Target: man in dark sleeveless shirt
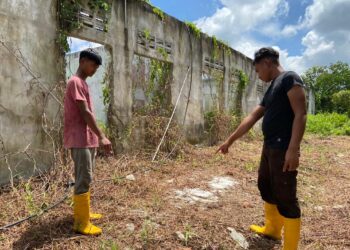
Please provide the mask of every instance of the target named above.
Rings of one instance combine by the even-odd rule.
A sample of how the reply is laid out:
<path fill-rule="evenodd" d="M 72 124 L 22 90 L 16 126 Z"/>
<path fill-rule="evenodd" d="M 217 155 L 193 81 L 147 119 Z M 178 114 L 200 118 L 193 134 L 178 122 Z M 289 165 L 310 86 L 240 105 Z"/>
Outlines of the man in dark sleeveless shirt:
<path fill-rule="evenodd" d="M 258 186 L 261 196 L 265 203 L 265 226 L 253 225 L 249 228 L 256 233 L 278 240 L 282 239 L 282 229 L 284 226 L 284 239 L 283 250 L 293 250 L 297 249 L 300 235 L 301 214 L 297 197 L 297 169 L 299 165 L 300 149 L 300 144 L 304 133 L 306 122 L 306 101 L 302 79 L 295 72 L 289 71 L 284 71 L 279 61 L 279 53 L 272 48 L 262 48 L 255 53 L 254 63 L 256 71 L 262 81 L 271 83 L 261 103 L 254 109 L 252 113 L 245 118 L 240 125 L 218 150 L 224 154 L 228 153 L 228 150 L 232 143 L 249 131 L 258 120 L 263 117 L 262 128 L 264 136 L 264 143 L 258 175 Z"/>

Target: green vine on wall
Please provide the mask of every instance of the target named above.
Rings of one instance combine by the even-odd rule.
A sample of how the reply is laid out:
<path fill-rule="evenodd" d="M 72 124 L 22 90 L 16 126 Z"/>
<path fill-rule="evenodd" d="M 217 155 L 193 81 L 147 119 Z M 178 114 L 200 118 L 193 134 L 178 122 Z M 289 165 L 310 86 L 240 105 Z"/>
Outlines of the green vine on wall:
<path fill-rule="evenodd" d="M 104 77 L 102 83 L 102 89 L 103 103 L 105 107 L 109 107 L 109 106 L 111 99 L 111 94 L 110 83 L 112 79 L 111 80 L 112 69 L 112 65 L 113 64 L 109 63 L 107 68 L 106 69 Z"/>
<path fill-rule="evenodd" d="M 164 12 L 160 9 L 156 7 L 153 7 L 153 13 L 157 15 L 163 22 L 165 18 L 165 16 Z"/>
<path fill-rule="evenodd" d="M 88 4 L 91 9 L 94 10 L 98 9 L 99 10 L 103 10 L 107 12 L 108 11 L 111 9 L 111 5 L 110 5 L 109 1 L 101 0 L 89 0 Z"/>
<path fill-rule="evenodd" d="M 70 51 L 70 49 L 67 38 L 68 37 L 68 33 L 72 31 L 81 27 L 79 22 L 78 21 L 77 14 L 79 10 L 79 5 L 78 1 L 63 0 L 59 0 L 59 10 L 58 14 L 60 22 L 60 27 L 57 42 L 59 45 L 61 50 L 66 53 Z"/>
<path fill-rule="evenodd" d="M 152 10 L 154 14 L 156 14 L 163 22 L 165 18 L 165 15 L 163 11 L 159 8 L 154 6 L 153 5 L 150 0 L 140 0 L 140 1 L 148 4 L 152 6 L 153 8 Z"/>
<path fill-rule="evenodd" d="M 241 70 L 235 70 L 234 75 L 238 78 L 238 82 L 236 95 L 236 99 L 235 106 L 233 112 L 234 113 L 240 118 L 242 117 L 242 102 L 243 94 L 245 89 L 248 85 L 249 81 L 249 77 L 246 74 L 246 73 Z"/>
<path fill-rule="evenodd" d="M 217 108 L 211 110 L 204 113 L 204 125 L 205 131 L 208 136 L 208 141 L 209 145 L 215 145 L 218 141 L 223 140 L 239 125 L 242 118 L 242 99 L 244 91 L 247 86 L 249 82 L 248 76 L 241 70 L 235 70 L 233 74 L 238 80 L 238 82 L 234 82 L 231 84 L 237 84 L 236 92 L 235 107 L 229 112 L 224 112 Z M 220 71 L 215 71 L 210 73 L 215 80 L 217 85 L 217 87 L 222 85 L 223 79 L 223 75 Z M 223 91 L 223 89 L 220 90 Z"/>
<path fill-rule="evenodd" d="M 148 109 L 149 113 L 158 115 L 163 116 L 167 116 L 170 109 L 168 109 L 170 105 L 171 96 L 170 91 L 170 83 L 169 85 L 171 74 L 171 64 L 166 62 L 154 59 L 151 59 L 150 69 L 150 73 L 149 82 L 145 93 L 150 102 Z M 165 54 L 162 52 L 163 56 Z"/>
<path fill-rule="evenodd" d="M 157 50 L 157 51 L 165 61 L 166 60 L 168 59 L 168 55 L 167 51 L 163 48 L 162 47 L 158 47 Z"/>
<path fill-rule="evenodd" d="M 150 30 L 146 29 L 142 32 L 144 32 L 145 38 L 149 43 L 151 37 L 150 32 Z"/>
<path fill-rule="evenodd" d="M 201 31 L 194 23 L 186 21 L 185 23 L 186 25 L 189 29 L 195 36 L 195 37 L 200 38 L 201 36 Z"/>
<path fill-rule="evenodd" d="M 232 51 L 230 45 L 229 47 L 228 43 L 222 40 L 218 39 L 214 36 L 213 35 L 212 40 L 213 45 L 212 58 L 215 60 L 217 60 L 219 56 L 220 49 L 224 51 L 227 55 L 232 55 Z"/>
<path fill-rule="evenodd" d="M 219 50 L 218 41 L 216 37 L 214 35 L 212 38 L 213 48 L 212 52 L 212 56 L 214 60 L 217 60 L 219 55 Z"/>
<path fill-rule="evenodd" d="M 221 40 L 219 39 L 218 41 L 220 45 L 220 47 L 224 50 L 227 55 L 231 55 L 232 53 L 231 48 L 226 41 Z"/>
<path fill-rule="evenodd" d="M 78 13 L 82 4 L 82 0 L 59 0 L 59 7 L 58 16 L 60 23 L 60 27 L 58 37 L 56 41 L 59 45 L 62 51 L 66 53 L 70 51 L 70 48 L 67 40 L 68 34 L 74 30 L 81 29 L 82 25 L 79 21 L 78 17 Z M 112 8 L 109 0 L 88 0 L 87 5 L 94 11 L 98 10 L 101 11 L 108 11 Z M 104 30 L 106 31 L 108 30 L 107 25 L 105 25 Z"/>
<path fill-rule="evenodd" d="M 146 98 L 146 103 L 141 107 L 135 108 L 135 114 L 143 116 L 157 116 L 168 117 L 171 111 L 171 92 L 170 85 L 172 73 L 172 67 L 170 62 L 166 62 L 168 55 L 164 48 L 157 48 L 157 51 L 164 61 L 156 59 L 150 59 L 149 64 L 149 72 L 146 77 L 145 81 L 140 82 Z M 139 59 L 139 64 L 143 61 Z M 141 64 L 137 67 L 142 67 Z"/>
<path fill-rule="evenodd" d="M 249 78 L 246 74 L 246 73 L 241 70 L 237 70 L 236 73 L 238 77 L 239 81 L 238 88 L 238 90 L 243 91 L 244 91 L 244 90 L 247 86 L 249 82 Z"/>

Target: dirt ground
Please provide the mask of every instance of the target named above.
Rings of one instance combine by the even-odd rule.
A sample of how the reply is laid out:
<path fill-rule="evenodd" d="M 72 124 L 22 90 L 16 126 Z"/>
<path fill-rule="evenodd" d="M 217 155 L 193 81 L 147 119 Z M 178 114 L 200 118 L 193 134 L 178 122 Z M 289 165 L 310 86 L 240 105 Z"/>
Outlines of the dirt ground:
<path fill-rule="evenodd" d="M 164 159 L 155 163 L 148 161 L 151 157 L 144 154 L 122 155 L 112 159 L 100 159 L 97 163 L 92 193 L 92 207 L 94 211 L 103 213 L 104 217 L 94 223 L 103 228 L 103 234 L 98 237 L 86 237 L 72 232 L 72 217 L 71 198 L 56 208 L 31 221 L 24 223 L 5 231 L 0 231 L 0 249 L 233 249 L 242 249 L 231 237 L 227 227 L 233 228 L 244 236 L 249 245 L 249 249 L 280 249 L 280 243 L 257 236 L 249 231 L 250 223 L 263 223 L 263 204 L 260 198 L 256 183 L 258 166 L 262 144 L 258 139 L 249 140 L 245 139 L 234 144 L 228 156 L 214 155 L 216 147 L 189 147 L 183 154 L 172 160 Z M 330 137 L 324 138 L 308 135 L 302 145 L 302 156 L 298 179 L 299 197 L 303 213 L 302 232 L 300 249 L 350 249 L 350 137 Z M 58 167 L 47 174 L 0 190 L 0 227 L 32 213 L 38 212 L 64 195 L 64 184 L 70 177 L 72 165 Z M 230 185 L 216 190 L 212 185 L 214 177 L 226 177 Z M 195 189 L 199 195 L 191 198 L 189 193 Z M 135 181 L 130 175 L 127 179 L 122 177 L 134 172 Z"/>

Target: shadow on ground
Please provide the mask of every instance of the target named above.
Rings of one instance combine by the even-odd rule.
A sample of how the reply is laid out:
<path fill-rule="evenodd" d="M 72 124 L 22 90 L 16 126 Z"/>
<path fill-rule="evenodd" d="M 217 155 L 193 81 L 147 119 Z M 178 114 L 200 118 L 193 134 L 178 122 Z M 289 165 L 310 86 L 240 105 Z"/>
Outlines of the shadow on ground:
<path fill-rule="evenodd" d="M 263 250 L 261 249 L 267 250 L 280 249 L 281 245 L 281 241 L 277 241 L 262 237 L 258 236 L 254 237 L 250 237 L 246 240 L 249 242 L 249 249 L 252 250 Z"/>
<path fill-rule="evenodd" d="M 71 237 L 76 235 L 72 230 L 72 225 L 73 221 L 71 216 L 63 217 L 51 220 L 45 219 L 37 223 L 30 225 L 25 232 L 21 234 L 21 237 L 17 241 L 13 243 L 13 249 L 15 250 L 32 249 L 36 249 L 41 248 L 45 245 L 50 244 L 54 241 L 64 240 Z"/>

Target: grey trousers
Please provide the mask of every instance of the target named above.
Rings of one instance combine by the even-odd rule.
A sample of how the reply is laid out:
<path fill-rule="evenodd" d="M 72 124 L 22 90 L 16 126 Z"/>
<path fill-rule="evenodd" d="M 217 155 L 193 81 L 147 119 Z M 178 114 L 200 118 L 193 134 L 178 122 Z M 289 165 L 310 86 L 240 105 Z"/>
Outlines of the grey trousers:
<path fill-rule="evenodd" d="M 93 173 L 93 169 L 95 165 L 96 151 L 97 153 L 96 148 L 72 148 L 71 150 L 71 154 L 74 164 L 75 179 L 74 192 L 76 194 L 82 194 L 88 192 L 90 188 L 90 185 L 92 181 Z"/>

